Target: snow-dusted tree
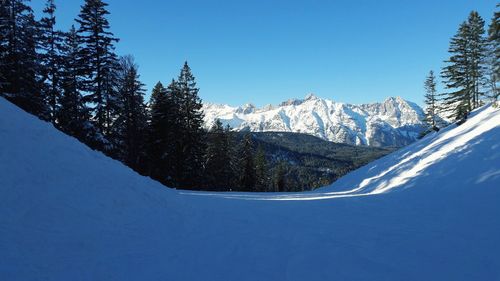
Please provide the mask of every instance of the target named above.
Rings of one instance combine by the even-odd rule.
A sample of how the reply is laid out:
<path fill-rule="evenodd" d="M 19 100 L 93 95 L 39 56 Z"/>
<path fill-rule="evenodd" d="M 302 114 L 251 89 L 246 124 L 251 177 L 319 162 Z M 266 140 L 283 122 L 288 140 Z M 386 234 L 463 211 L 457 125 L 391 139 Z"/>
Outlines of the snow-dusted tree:
<path fill-rule="evenodd" d="M 31 7 L 27 5 L 25 0 L 1 0 L 0 5 L 0 90 L 0 94 L 7 98 L 25 110 L 42 118 L 47 118 L 47 113 L 44 99 L 39 90 L 40 86 L 37 77 L 40 71 L 36 50 L 37 26 Z"/>
<path fill-rule="evenodd" d="M 118 62 L 117 57 L 114 51 L 114 43 L 119 40 L 109 31 L 110 26 L 106 17 L 110 14 L 106 9 L 108 5 L 101 0 L 86 0 L 76 20 L 79 24 L 78 34 L 80 38 L 82 45 L 81 51 L 79 56 L 87 78 L 84 82 L 86 92 L 88 93 L 84 98 L 91 106 L 94 120 L 97 128 L 101 132 L 106 136 L 108 135 L 112 124 L 116 117 L 119 99 L 116 89 L 116 71 L 118 67 Z"/>
<path fill-rule="evenodd" d="M 112 128 L 111 140 L 115 145 L 116 153 L 117 157 L 130 167 L 140 172 L 144 172 L 145 167 L 141 164 L 145 162 L 145 142 L 147 134 L 147 120 L 146 107 L 144 103 L 144 84 L 139 80 L 138 67 L 135 63 L 132 56 L 125 56 L 120 59 L 120 67 L 118 73 L 118 86 L 119 100 L 118 117 L 114 122 Z"/>
<path fill-rule="evenodd" d="M 426 107 L 425 112 L 425 122 L 434 130 L 438 130 L 437 123 L 438 116 L 437 115 L 438 111 L 436 83 L 436 78 L 433 71 L 430 71 L 424 83 L 425 93 L 425 103 Z"/>
<path fill-rule="evenodd" d="M 61 49 L 63 41 L 63 33 L 55 29 L 56 19 L 55 15 L 56 7 L 54 0 L 47 0 L 46 5 L 43 11 L 44 15 L 39 22 L 39 45 L 39 50 L 41 67 L 42 91 L 48 105 L 48 111 L 49 119 L 52 123 L 56 123 L 56 119 L 61 95 L 60 72 L 62 65 Z"/>

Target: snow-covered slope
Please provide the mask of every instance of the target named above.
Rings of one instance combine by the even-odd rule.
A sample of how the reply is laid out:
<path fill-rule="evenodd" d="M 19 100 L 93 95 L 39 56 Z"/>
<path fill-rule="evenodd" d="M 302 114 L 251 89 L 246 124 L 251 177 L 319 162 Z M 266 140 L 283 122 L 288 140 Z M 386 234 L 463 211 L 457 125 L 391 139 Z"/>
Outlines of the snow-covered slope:
<path fill-rule="evenodd" d="M 168 189 L 151 180 L 135 174 L 123 165 L 89 149 L 46 124 L 21 111 L 0 98 L 0 280 L 438 280 L 500 280 L 500 110 L 485 107 L 463 125 L 426 138 L 355 171 L 331 186 L 315 192 L 288 194 L 250 194 L 185 192 Z"/>
<path fill-rule="evenodd" d="M 333 142 L 360 145 L 385 146 L 404 146 L 416 140 L 423 127 L 422 119 L 423 111 L 418 105 L 404 100 L 399 97 L 386 99 L 383 103 L 379 103 L 359 105 L 345 104 L 326 99 L 321 99 L 311 94 L 302 100 L 289 100 L 276 107 L 269 105 L 259 109 L 250 104 L 239 107 L 233 107 L 226 105 L 204 103 L 203 108 L 206 126 L 210 127 L 218 118 L 224 125 L 229 125 L 236 130 L 248 130 L 256 132 L 293 132 L 310 134 Z"/>

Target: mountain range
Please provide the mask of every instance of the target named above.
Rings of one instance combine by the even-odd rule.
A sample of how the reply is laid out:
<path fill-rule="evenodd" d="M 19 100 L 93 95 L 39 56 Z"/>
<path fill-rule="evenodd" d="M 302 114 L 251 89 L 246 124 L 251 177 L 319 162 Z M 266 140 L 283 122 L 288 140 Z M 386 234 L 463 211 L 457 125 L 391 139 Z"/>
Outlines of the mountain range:
<path fill-rule="evenodd" d="M 380 103 L 365 104 L 357 105 L 338 102 L 328 99 L 319 98 L 313 94 L 309 94 L 303 99 L 291 99 L 282 103 L 277 106 L 269 105 L 259 108 L 251 104 L 235 107 L 223 104 L 204 103 L 203 107 L 206 127 L 209 128 L 218 119 L 225 125 L 229 125 L 233 130 L 240 131 L 263 132 L 289 132 L 309 134 L 332 142 L 356 145 L 363 145 L 381 147 L 399 147 L 407 145 L 415 141 L 419 136 L 425 126 L 422 120 L 424 113 L 421 107 L 414 103 L 405 100 L 400 97 L 391 97 Z"/>

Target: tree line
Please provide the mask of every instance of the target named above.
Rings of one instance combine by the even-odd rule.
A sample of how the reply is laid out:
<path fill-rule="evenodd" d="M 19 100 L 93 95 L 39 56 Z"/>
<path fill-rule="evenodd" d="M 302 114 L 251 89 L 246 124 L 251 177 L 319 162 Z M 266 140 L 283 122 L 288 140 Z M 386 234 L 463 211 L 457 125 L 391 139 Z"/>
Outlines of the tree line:
<path fill-rule="evenodd" d="M 27 111 L 51 123 L 57 128 L 91 147 L 119 160 L 139 173 L 149 176 L 171 187 L 187 189 L 250 191 L 284 191 L 286 169 L 281 165 L 270 172 L 266 156 L 261 149 L 254 148 L 250 134 L 237 141 L 234 134 L 218 120 L 209 131 L 204 129 L 204 118 L 195 78 L 187 62 L 183 66 L 178 77 L 165 86 L 160 81 L 154 88 L 149 102 L 145 102 L 145 86 L 140 80 L 139 69 L 132 56 L 117 56 L 114 45 L 119 41 L 110 30 L 108 4 L 101 0 L 85 0 L 74 24 L 66 32 L 56 29 L 56 6 L 54 0 L 47 0 L 40 20 L 35 19 L 34 13 L 27 0 L 2 0 L 0 8 L 0 95 Z"/>
<path fill-rule="evenodd" d="M 485 25 L 485 21 L 476 11 L 472 11 L 467 20 L 460 24 L 457 32 L 451 39 L 449 49 L 450 57 L 446 60 L 441 72 L 441 76 L 446 92 L 438 94 L 435 74 L 431 70 L 424 83 L 426 111 L 425 112 L 425 120 L 431 129 L 437 130 L 444 125 L 440 116 L 462 123 L 466 121 L 468 114 L 475 109 L 485 104 L 488 100 L 493 101 L 499 100 L 500 92 L 499 84 L 500 80 L 500 12 L 496 11 L 487 29 Z"/>

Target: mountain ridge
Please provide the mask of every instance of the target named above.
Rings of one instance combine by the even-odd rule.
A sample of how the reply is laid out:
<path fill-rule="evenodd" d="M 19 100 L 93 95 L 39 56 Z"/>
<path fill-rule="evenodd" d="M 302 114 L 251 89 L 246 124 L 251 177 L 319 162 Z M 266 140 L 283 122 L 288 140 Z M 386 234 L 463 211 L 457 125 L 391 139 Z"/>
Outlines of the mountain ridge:
<path fill-rule="evenodd" d="M 309 94 L 303 99 L 290 99 L 281 103 L 277 106 L 268 105 L 259 108 L 250 103 L 236 107 L 223 104 L 205 103 L 202 109 L 205 114 L 205 124 L 208 129 L 218 118 L 224 124 L 238 131 L 267 132 L 292 132 L 309 134 L 332 142 L 359 145 L 365 145 L 381 147 L 388 146 L 404 146 L 415 141 L 425 126 L 423 119 L 424 112 L 417 104 L 407 101 L 400 97 L 389 97 L 382 102 L 358 105 L 339 102 L 328 99 L 319 98 L 313 94 Z"/>

